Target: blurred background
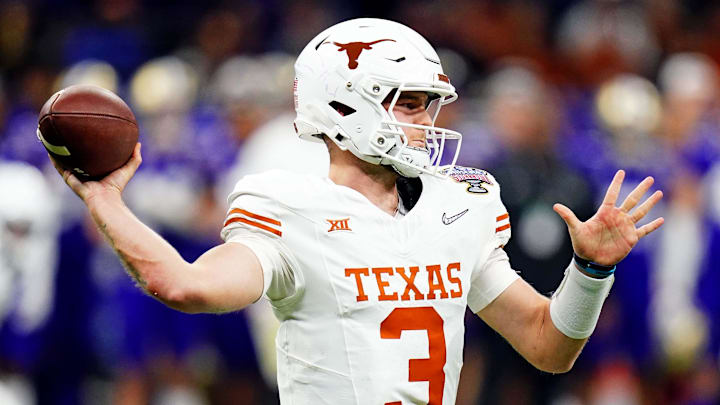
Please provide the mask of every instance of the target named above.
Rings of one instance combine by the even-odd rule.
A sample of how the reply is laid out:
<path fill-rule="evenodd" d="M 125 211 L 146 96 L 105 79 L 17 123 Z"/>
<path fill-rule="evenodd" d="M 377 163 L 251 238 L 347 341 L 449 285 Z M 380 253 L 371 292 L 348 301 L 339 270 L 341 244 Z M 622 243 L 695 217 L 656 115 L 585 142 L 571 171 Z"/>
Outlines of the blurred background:
<path fill-rule="evenodd" d="M 323 145 L 299 143 L 292 129 L 292 65 L 301 48 L 321 30 L 344 19 L 368 15 L 398 20 L 421 32 L 437 49 L 461 99 L 441 111 L 440 124 L 464 134 L 460 164 L 488 169 L 500 180 L 514 235 L 507 248 L 513 266 L 542 293 L 549 295 L 558 285 L 572 252 L 564 224 L 550 208 L 555 201 L 565 203 L 583 220 L 591 216 L 616 168 L 628 170 L 625 193 L 649 174 L 667 197 L 648 217 L 665 216 L 664 228 L 642 241 L 622 263 L 596 330 L 571 373 L 556 376 L 536 371 L 475 316 L 468 313 L 465 363 L 459 390 L 458 404 L 553 404 L 557 405 L 720 404 L 720 228 L 720 116 L 719 112 L 720 6 L 716 1 L 524 0 L 389 0 L 350 3 L 337 1 L 0 0 L 0 404 L 277 404 L 273 350 L 275 323 L 262 303 L 230 315 L 185 315 L 165 308 L 136 288 L 93 226 L 79 200 L 63 184 L 35 136 L 38 110 L 52 93 L 70 84 L 89 83 L 107 87 L 128 101 L 140 123 L 144 163 L 124 194 L 128 203 L 139 216 L 170 241 L 190 261 L 218 242 L 226 207 L 226 195 L 241 175 L 277 167 L 325 175 L 328 155 Z"/>

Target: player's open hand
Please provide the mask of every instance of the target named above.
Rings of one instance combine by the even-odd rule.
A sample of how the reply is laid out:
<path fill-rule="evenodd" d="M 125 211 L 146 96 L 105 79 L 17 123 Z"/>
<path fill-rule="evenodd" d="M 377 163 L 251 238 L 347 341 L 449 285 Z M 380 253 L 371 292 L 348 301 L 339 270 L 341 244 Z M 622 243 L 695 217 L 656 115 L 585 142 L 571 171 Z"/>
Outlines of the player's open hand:
<path fill-rule="evenodd" d="M 101 179 L 96 181 L 88 181 L 82 182 L 70 171 L 59 166 L 57 162 L 50 155 L 50 158 L 56 169 L 70 187 L 82 200 L 86 202 L 95 196 L 106 193 L 114 193 L 121 194 L 128 182 L 132 178 L 142 161 L 141 152 L 141 144 L 137 142 L 130 159 L 127 163 Z"/>
<path fill-rule="evenodd" d="M 652 177 L 645 178 L 628 196 L 618 208 L 616 204 L 625 175 L 624 171 L 619 170 L 615 175 L 608 189 L 601 206 L 593 217 L 584 222 L 580 221 L 569 208 L 561 204 L 555 204 L 553 208 L 567 224 L 575 253 L 581 257 L 601 265 L 613 266 L 623 259 L 637 243 L 640 239 L 657 229 L 663 224 L 664 219 L 660 217 L 645 225 L 638 227 L 636 225 L 662 197 L 662 192 L 658 190 L 638 206 L 640 200 L 654 182 Z"/>

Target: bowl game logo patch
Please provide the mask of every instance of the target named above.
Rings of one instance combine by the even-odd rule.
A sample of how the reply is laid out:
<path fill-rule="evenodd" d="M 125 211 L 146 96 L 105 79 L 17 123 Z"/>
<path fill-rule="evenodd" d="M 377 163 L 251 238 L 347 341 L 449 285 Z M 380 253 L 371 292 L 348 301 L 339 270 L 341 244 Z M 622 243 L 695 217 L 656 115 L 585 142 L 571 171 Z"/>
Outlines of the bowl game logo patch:
<path fill-rule="evenodd" d="M 489 192 L 482 184 L 493 185 L 493 183 L 490 179 L 489 173 L 483 170 L 474 168 L 459 166 L 455 166 L 448 173 L 447 169 L 441 170 L 442 174 L 446 174 L 458 182 L 463 182 L 468 184 L 467 191 L 471 193 L 483 194 Z"/>

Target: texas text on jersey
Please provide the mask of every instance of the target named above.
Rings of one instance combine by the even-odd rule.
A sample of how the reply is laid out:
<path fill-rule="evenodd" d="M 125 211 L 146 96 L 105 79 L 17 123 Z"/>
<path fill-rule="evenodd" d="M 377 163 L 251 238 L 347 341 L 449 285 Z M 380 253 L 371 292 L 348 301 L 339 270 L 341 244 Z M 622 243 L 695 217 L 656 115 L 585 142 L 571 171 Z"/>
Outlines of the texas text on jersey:
<path fill-rule="evenodd" d="M 483 170 L 456 167 L 446 179 L 425 175 L 398 186 L 402 200 L 399 214 L 393 218 L 353 189 L 335 184 L 328 179 L 277 171 L 243 177 L 229 198 L 231 205 L 222 235 L 226 241 L 247 244 L 257 255 L 263 268 L 265 292 L 282 324 L 276 339 L 281 402 L 296 404 L 349 404 L 454 403 L 462 361 L 464 327 L 463 322 L 466 305 L 476 313 L 489 303 L 517 278 L 500 246 L 510 239 L 509 217 L 500 199 L 498 183 Z M 402 216 L 403 206 L 413 206 Z"/>

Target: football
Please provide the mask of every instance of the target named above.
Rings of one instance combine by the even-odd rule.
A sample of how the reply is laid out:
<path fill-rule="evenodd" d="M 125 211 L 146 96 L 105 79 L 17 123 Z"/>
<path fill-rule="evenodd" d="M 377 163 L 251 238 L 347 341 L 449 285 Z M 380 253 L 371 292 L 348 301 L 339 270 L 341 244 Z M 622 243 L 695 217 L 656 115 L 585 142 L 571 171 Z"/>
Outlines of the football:
<path fill-rule="evenodd" d="M 59 91 L 48 99 L 39 113 L 37 136 L 48 152 L 62 167 L 72 171 L 81 180 L 95 180 L 103 177 L 126 163 L 131 156 L 138 139 L 139 132 L 137 122 L 132 111 L 122 99 L 112 92 L 97 86 L 85 85 L 74 85 Z"/>

